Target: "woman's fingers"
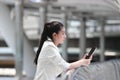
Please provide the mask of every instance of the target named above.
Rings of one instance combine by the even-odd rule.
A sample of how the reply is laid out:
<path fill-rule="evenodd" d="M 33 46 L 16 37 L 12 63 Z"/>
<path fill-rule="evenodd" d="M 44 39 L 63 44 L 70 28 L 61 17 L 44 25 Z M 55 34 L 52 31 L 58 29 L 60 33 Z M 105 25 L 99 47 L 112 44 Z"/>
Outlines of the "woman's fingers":
<path fill-rule="evenodd" d="M 84 53 L 83 59 L 85 59 L 88 54 L 87 52 L 85 55 Z"/>

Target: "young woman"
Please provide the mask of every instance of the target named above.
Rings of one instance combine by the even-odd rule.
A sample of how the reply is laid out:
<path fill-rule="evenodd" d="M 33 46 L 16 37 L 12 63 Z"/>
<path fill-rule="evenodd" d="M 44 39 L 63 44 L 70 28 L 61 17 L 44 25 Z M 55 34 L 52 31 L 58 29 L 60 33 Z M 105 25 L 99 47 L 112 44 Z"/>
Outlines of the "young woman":
<path fill-rule="evenodd" d="M 59 52 L 57 45 L 58 47 L 58 45 L 63 43 L 66 37 L 65 30 L 65 29 L 62 23 L 56 21 L 52 21 L 54 22 L 47 23 L 44 25 L 44 29 L 42 34 L 39 47 L 36 55 L 35 62 L 35 63 L 37 66 L 36 72 L 34 80 L 56 80 L 56 77 L 61 73 L 68 70 L 74 69 L 83 65 L 86 66 L 90 64 L 91 58 L 89 59 L 85 59 L 86 54 L 82 59 L 81 59 L 75 62 L 71 63 L 66 62 L 61 56 Z"/>

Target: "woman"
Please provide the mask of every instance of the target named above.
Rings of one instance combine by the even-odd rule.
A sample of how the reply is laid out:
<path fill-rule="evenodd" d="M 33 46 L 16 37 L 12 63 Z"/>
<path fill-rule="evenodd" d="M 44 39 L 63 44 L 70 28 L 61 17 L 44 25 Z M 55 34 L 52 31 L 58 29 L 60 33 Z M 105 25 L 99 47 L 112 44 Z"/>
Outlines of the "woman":
<path fill-rule="evenodd" d="M 54 22 L 47 23 L 44 25 L 44 29 L 42 34 L 39 47 L 36 55 L 35 62 L 37 66 L 37 68 L 34 80 L 56 80 L 56 77 L 61 73 L 68 70 L 74 69 L 83 65 L 86 66 L 90 64 L 91 58 L 89 59 L 85 59 L 85 54 L 83 58 L 75 62 L 71 63 L 66 62 L 61 56 L 57 47 L 60 44 L 62 44 L 66 37 L 65 33 L 65 29 L 62 23 L 56 21 L 52 21 Z"/>

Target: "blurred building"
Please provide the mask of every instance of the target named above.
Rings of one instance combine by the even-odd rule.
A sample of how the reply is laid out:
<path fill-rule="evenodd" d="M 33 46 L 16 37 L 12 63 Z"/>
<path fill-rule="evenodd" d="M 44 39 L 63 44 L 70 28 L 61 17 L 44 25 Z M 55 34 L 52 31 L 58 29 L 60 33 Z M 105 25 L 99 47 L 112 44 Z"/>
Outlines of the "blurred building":
<path fill-rule="evenodd" d="M 120 46 L 119 48 L 120 42 L 120 1 L 118 0 L 91 0 L 93 1 L 87 0 L 0 0 L 0 75 L 3 76 L 15 76 L 16 72 L 16 70 L 20 71 L 19 69 L 23 66 L 23 70 L 21 69 L 22 72 L 24 76 L 26 76 L 31 79 L 34 77 L 35 67 L 34 63 L 33 63 L 35 55 L 35 53 L 39 44 L 39 42 L 43 27 L 45 22 L 53 21 L 56 20 L 61 22 L 65 25 L 67 33 L 67 39 L 64 44 L 60 46 L 61 56 L 62 54 L 63 58 L 69 62 L 75 61 L 79 59 L 83 56 L 84 53 L 89 52 L 89 51 L 92 46 L 96 46 L 97 48 L 94 55 L 93 62 L 97 62 L 120 58 Z M 16 43 L 20 43 L 22 44 L 18 44 L 16 47 Z M 18 49 L 18 53 L 16 53 L 16 49 Z M 15 71 L 15 65 L 17 65 L 16 69 Z M 22 65 L 22 66 L 19 66 L 19 64 Z M 23 32 L 23 34 L 21 33 L 19 32 Z M 22 13 L 18 12 L 21 11 Z M 20 20 L 23 19 L 22 21 Z M 21 23 L 20 25 L 18 24 Z M 18 36 L 19 38 L 16 37 Z M 18 40 L 21 39 L 23 40 Z"/>

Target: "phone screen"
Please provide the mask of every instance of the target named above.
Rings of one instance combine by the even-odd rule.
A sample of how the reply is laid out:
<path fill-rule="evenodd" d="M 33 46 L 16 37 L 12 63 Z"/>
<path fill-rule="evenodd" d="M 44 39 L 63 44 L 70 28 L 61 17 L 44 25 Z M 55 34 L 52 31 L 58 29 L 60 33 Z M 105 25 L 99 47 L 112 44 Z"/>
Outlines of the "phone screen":
<path fill-rule="evenodd" d="M 88 54 L 88 56 L 86 56 L 86 59 L 89 59 L 91 55 L 92 55 L 96 48 L 97 47 L 92 47 Z"/>

